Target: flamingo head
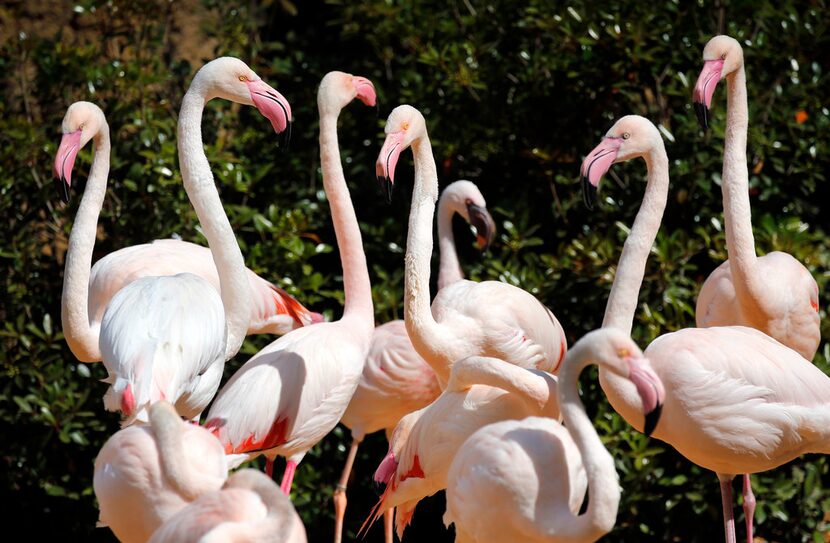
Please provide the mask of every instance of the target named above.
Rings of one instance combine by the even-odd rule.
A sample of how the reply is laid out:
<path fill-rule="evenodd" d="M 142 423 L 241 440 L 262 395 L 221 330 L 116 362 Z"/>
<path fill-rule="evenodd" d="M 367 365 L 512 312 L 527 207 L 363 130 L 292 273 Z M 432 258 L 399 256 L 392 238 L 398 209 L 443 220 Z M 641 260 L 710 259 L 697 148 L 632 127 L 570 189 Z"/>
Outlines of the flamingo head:
<path fill-rule="evenodd" d="M 283 134 L 282 146 L 287 146 L 290 140 L 292 118 L 292 111 L 287 99 L 265 82 L 241 60 L 231 57 L 221 57 L 206 64 L 198 71 L 191 84 L 191 88 L 204 93 L 207 100 L 217 97 L 245 105 L 252 105 L 271 122 L 273 128 L 277 134 Z"/>
<path fill-rule="evenodd" d="M 711 104 L 717 83 L 723 78 L 737 71 L 744 64 L 743 51 L 738 41 L 728 36 L 720 35 L 712 38 L 705 46 L 703 52 L 704 65 L 693 90 L 693 103 L 699 123 L 704 130 L 708 128 Z"/>
<path fill-rule="evenodd" d="M 53 169 L 59 195 L 64 202 L 68 204 L 73 166 L 79 150 L 87 144 L 94 136 L 109 130 L 103 111 L 97 106 L 89 102 L 80 101 L 72 104 L 68 109 L 62 123 L 62 138 L 55 159 Z"/>
<path fill-rule="evenodd" d="M 475 184 L 466 180 L 458 180 L 447 186 L 442 192 L 439 203 L 439 208 L 447 206 L 454 212 L 459 214 L 476 230 L 476 245 L 480 251 L 485 252 L 493 242 L 496 230 L 495 222 L 487 209 L 483 195 Z"/>
<path fill-rule="evenodd" d="M 585 204 L 590 210 L 595 202 L 600 180 L 614 163 L 622 162 L 641 156 L 646 156 L 658 149 L 663 147 L 663 142 L 659 132 L 653 123 L 643 117 L 635 115 L 629 115 L 621 118 L 615 123 L 602 139 L 601 143 L 597 146 L 585 157 L 580 170 Z"/>
<path fill-rule="evenodd" d="M 353 100 L 357 99 L 367 106 L 373 107 L 377 105 L 377 97 L 373 83 L 367 78 L 337 71 L 332 71 L 325 75 L 321 82 L 318 92 L 318 107 L 321 114 L 328 112 L 336 114 Z"/>
<path fill-rule="evenodd" d="M 401 152 L 412 145 L 416 145 L 427 134 L 425 120 L 422 114 L 412 106 L 406 105 L 399 105 L 389 115 L 385 129 L 386 137 L 376 164 L 376 174 L 380 183 L 386 186 L 388 199 L 391 201 L 392 188 L 394 184 L 395 169 Z"/>

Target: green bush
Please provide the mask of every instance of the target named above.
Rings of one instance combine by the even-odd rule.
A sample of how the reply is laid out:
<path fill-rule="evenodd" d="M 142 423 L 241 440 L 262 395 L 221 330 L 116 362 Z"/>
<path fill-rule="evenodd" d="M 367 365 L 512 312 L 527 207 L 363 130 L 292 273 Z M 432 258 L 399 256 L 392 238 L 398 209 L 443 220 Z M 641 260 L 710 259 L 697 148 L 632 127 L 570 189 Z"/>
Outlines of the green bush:
<path fill-rule="evenodd" d="M 620 249 L 641 197 L 645 170 L 641 161 L 615 167 L 596 211 L 584 209 L 577 181 L 580 159 L 621 114 L 641 113 L 661 125 L 671 162 L 672 185 L 666 215 L 648 266 L 633 334 L 642 346 L 660 334 L 692 325 L 696 291 L 710 271 L 726 258 L 719 186 L 725 113 L 724 91 L 719 91 L 710 135 L 699 131 L 690 104 L 691 87 L 701 66 L 701 47 L 715 33 L 726 32 L 744 43 L 750 98 L 750 186 L 758 251 L 787 250 L 804 263 L 820 283 L 822 318 L 828 303 L 827 185 L 829 22 L 826 2 L 645 3 L 629 1 L 608 5 L 579 0 L 566 5 L 541 1 L 366 2 L 262 0 L 235 7 L 216 0 L 183 3 L 80 0 L 41 8 L 23 2 L 0 6 L 3 96 L 0 106 L 0 209 L 10 225 L 0 255 L 4 272 L 0 425 L 6 512 L 34 538 L 70 534 L 70 539 L 112 539 L 110 532 L 94 528 L 97 512 L 91 488 L 92 462 L 103 441 L 117 429 L 117 416 L 102 410 L 103 367 L 77 363 L 63 341 L 59 323 L 63 257 L 91 155 L 87 149 L 79 157 L 72 204 L 59 204 L 49 177 L 63 115 L 70 102 L 89 99 L 105 109 L 113 134 L 113 155 L 108 196 L 101 217 L 95 259 L 119 248 L 173 235 L 205 244 L 182 188 L 176 160 L 175 123 L 181 97 L 198 64 L 188 62 L 181 36 L 187 24 L 196 51 L 240 57 L 290 99 L 296 120 L 290 154 L 279 151 L 269 127 L 252 109 L 212 102 L 203 123 L 207 153 L 249 267 L 287 288 L 307 305 L 337 318 L 342 306 L 341 272 L 318 168 L 316 87 L 325 72 L 336 68 L 372 78 L 378 88 L 381 115 L 355 104 L 340 117 L 341 149 L 372 273 L 378 323 L 401 316 L 402 258 L 412 176 L 410 158 L 403 158 L 393 203 L 387 207 L 374 185 L 374 164 L 386 115 L 397 103 L 412 103 L 426 115 L 442 184 L 465 177 L 479 184 L 500 226 L 498 242 L 486 259 L 478 260 L 469 238 L 459 232 L 461 257 L 471 278 L 503 280 L 529 289 L 554 310 L 572 342 L 599 325 Z M 624 491 L 616 528 L 606 541 L 712 541 L 722 537 L 719 491 L 714 474 L 696 467 L 662 443 L 633 431 L 611 411 L 590 371 L 583 378 L 584 395 L 599 432 L 614 455 Z M 829 541 L 824 511 L 830 510 L 828 463 L 814 454 L 755 478 L 757 535 L 771 541 Z M 308 454 L 296 476 L 294 501 L 314 542 L 331 538 L 331 493 L 345 458 L 349 433 L 340 427 Z M 371 436 L 361 448 L 350 490 L 347 537 L 353 537 L 377 497 L 369 477 L 387 447 L 381 436 Z M 438 496 L 421 505 L 406 539 L 451 540 L 441 524 L 442 502 Z M 226 375 L 271 338 L 249 339 Z M 829 352 L 826 320 L 817 364 L 827 372 Z M 366 540 L 381 541 L 377 527 Z"/>

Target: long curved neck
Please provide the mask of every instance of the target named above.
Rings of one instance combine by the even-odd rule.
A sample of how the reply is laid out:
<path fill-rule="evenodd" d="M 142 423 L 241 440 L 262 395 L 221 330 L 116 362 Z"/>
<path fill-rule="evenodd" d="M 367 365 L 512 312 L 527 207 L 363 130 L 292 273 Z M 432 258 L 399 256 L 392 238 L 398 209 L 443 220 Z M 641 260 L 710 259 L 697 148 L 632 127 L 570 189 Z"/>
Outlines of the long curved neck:
<path fill-rule="evenodd" d="M 438 190 L 437 172 L 431 147 L 428 137 L 425 133 L 413 146 L 415 176 L 409 221 L 405 261 L 405 279 L 404 320 L 408 334 L 416 350 L 432 367 L 442 387 L 446 386 L 449 376 L 449 366 L 455 361 L 448 358 L 448 347 L 452 341 L 445 328 L 436 322 L 431 312 L 431 304 L 429 287 L 430 271 L 430 260 L 433 246 L 432 235 L 432 224 Z"/>
<path fill-rule="evenodd" d="M 450 204 L 448 198 L 442 197 L 439 201 L 438 206 L 437 219 L 438 223 L 439 257 L 439 269 L 437 285 L 439 290 L 452 283 L 464 278 L 457 255 L 452 226 L 452 221 L 455 211 Z"/>
<path fill-rule="evenodd" d="M 185 448 L 183 435 L 185 424 L 179 417 L 171 405 L 158 403 L 151 408 L 149 418 L 159 455 L 159 462 L 164 475 L 183 497 L 190 501 L 194 500 L 202 494 L 216 489 L 215 479 L 211 477 L 203 477 L 191 468 L 184 455 Z"/>
<path fill-rule="evenodd" d="M 569 431 L 581 455 L 588 482 L 589 501 L 587 509 L 583 515 L 575 516 L 568 522 L 561 525 L 563 536 L 569 536 L 575 541 L 594 541 L 612 529 L 615 523 L 620 497 L 620 491 L 613 459 L 603 445 L 585 411 L 578 392 L 578 379 L 581 372 L 589 363 L 587 352 L 572 353 L 571 358 L 561 370 L 559 387 L 561 407 L 565 426 Z"/>
<path fill-rule="evenodd" d="M 339 110 L 333 113 L 323 112 L 321 107 L 320 116 L 320 154 L 324 188 L 329 202 L 343 270 L 344 293 L 345 301 L 343 318 L 356 318 L 366 325 L 370 335 L 374 321 L 373 306 L 369 276 L 359 226 L 343 172 L 340 156 L 337 133 L 337 122 Z"/>
<path fill-rule="evenodd" d="M 225 352 L 227 360 L 235 355 L 244 340 L 250 320 L 251 295 L 243 257 L 234 234 L 219 197 L 211 170 L 203 148 L 201 130 L 202 113 L 208 97 L 195 80 L 183 99 L 178 123 L 178 151 L 184 187 L 195 210 L 212 253 L 219 277 L 226 324 Z"/>
<path fill-rule="evenodd" d="M 749 179 L 746 152 L 748 125 L 748 112 L 745 68 L 742 66 L 726 78 L 727 92 L 727 114 L 723 162 L 722 187 L 726 241 L 733 281 L 740 303 L 756 306 L 758 299 L 763 298 L 763 283 L 754 271 L 757 259 L 751 220 L 751 211 L 749 193 Z M 749 309 L 758 310 L 757 306 Z"/>
<path fill-rule="evenodd" d="M 607 304 L 602 327 L 617 327 L 630 335 L 648 257 L 657 235 L 666 205 L 669 183 L 668 159 L 665 150 L 662 146 L 645 157 L 648 174 L 647 184 L 643 200 L 620 257 L 611 291 Z"/>
<path fill-rule="evenodd" d="M 558 420 L 560 416 L 557 392 L 557 377 L 541 371 L 525 369 L 492 357 L 473 356 L 454 362 L 447 391 L 463 391 L 476 384 L 496 387 L 511 393 L 525 402 L 537 415 L 550 417 Z"/>
<path fill-rule="evenodd" d="M 94 362 L 102 359 L 98 341 L 100 323 L 90 324 L 88 302 L 91 267 L 99 215 L 105 197 L 110 163 L 110 139 L 108 126 L 104 123 L 93 141 L 94 155 L 86 188 L 79 206 L 70 235 L 66 257 L 61 305 L 62 326 L 67 343 L 75 356 L 83 362 Z"/>

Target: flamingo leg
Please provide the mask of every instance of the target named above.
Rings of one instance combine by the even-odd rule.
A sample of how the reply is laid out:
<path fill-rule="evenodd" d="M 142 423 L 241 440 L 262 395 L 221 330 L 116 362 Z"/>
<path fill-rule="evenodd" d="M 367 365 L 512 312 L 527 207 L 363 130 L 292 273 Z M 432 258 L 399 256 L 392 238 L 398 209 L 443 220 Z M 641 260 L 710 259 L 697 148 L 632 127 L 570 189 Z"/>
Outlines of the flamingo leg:
<path fill-rule="evenodd" d="M 288 460 L 286 466 L 282 481 L 280 487 L 283 492 L 286 496 L 289 496 L 291 489 L 295 472 L 298 463 L 292 460 Z"/>
<path fill-rule="evenodd" d="M 353 439 L 341 477 L 336 487 L 333 498 L 335 509 L 335 535 L 334 539 L 335 543 L 341 543 L 342 539 L 343 524 L 347 502 L 346 491 L 349 478 L 360 442 L 358 439 Z"/>
<path fill-rule="evenodd" d="M 270 478 L 273 478 L 273 472 L 274 460 L 270 458 L 266 458 L 265 471 L 266 475 Z"/>
<path fill-rule="evenodd" d="M 384 513 L 384 525 L 385 543 L 394 543 L 394 508 L 388 508 Z"/>
<path fill-rule="evenodd" d="M 720 482 L 724 520 L 724 526 L 726 543 L 736 543 L 732 498 L 732 476 L 718 474 L 718 478 Z"/>
<path fill-rule="evenodd" d="M 753 519 L 756 506 L 756 500 L 753 492 L 751 486 L 750 474 L 744 474 L 743 479 L 743 506 L 745 517 L 747 536 L 747 543 L 753 543 Z"/>

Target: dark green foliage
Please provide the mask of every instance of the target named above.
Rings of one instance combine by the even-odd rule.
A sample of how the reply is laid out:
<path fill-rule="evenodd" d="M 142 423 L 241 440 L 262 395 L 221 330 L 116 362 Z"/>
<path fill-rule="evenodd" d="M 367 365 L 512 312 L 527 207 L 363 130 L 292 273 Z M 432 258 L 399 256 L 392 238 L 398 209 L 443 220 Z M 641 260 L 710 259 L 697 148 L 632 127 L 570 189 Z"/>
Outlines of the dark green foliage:
<path fill-rule="evenodd" d="M 718 89 L 710 134 L 699 131 L 689 100 L 705 42 L 716 33 L 728 33 L 744 43 L 750 96 L 750 186 L 758 251 L 788 250 L 811 270 L 820 284 L 822 317 L 826 317 L 830 260 L 827 232 L 830 38 L 826 2 L 648 3 L 474 1 L 424 2 L 253 1 L 240 6 L 209 0 L 194 15 L 196 41 L 215 40 L 209 56 L 238 55 L 290 100 L 296 116 L 290 154 L 279 150 L 269 125 L 253 109 L 215 102 L 206 109 L 203 126 L 207 154 L 249 266 L 297 295 L 308 306 L 338 318 L 342 302 L 341 272 L 318 168 L 316 86 L 327 70 L 338 69 L 372 78 L 379 92 L 380 116 L 356 103 L 340 116 L 341 149 L 372 271 L 378 323 L 401 316 L 402 256 L 412 176 L 409 154 L 400 163 L 393 204 L 387 206 L 374 185 L 374 166 L 386 113 L 404 101 L 419 107 L 427 119 L 442 185 L 462 177 L 479 184 L 499 224 L 498 242 L 481 262 L 465 234 L 458 235 L 469 276 L 502 280 L 528 288 L 554 310 L 573 341 L 599 325 L 619 253 L 643 192 L 645 168 L 641 161 L 615 167 L 601 189 L 599 209 L 589 213 L 582 204 L 577 181 L 579 161 L 619 115 L 644 114 L 662 127 L 671 161 L 672 186 L 666 215 L 646 272 L 633 336 L 643 346 L 662 333 L 693 325 L 696 292 L 707 274 L 726 257 L 719 186 L 725 115 L 724 89 Z M 175 146 L 176 116 L 183 92 L 196 69 L 180 54 L 176 10 L 191 10 L 196 3 L 83 1 L 52 5 L 57 25 L 35 23 L 25 2 L 0 8 L 0 19 L 12 26 L 0 47 L 3 99 L 0 105 L 0 208 L 9 225 L 0 255 L 4 272 L 0 433 L 4 438 L 0 481 L 6 513 L 32 535 L 111 540 L 109 531 L 93 529 L 97 513 L 91 489 L 92 462 L 103 441 L 118 428 L 115 415 L 102 411 L 103 367 L 76 363 L 63 340 L 59 325 L 63 254 L 91 156 L 86 149 L 77 161 L 72 204 L 59 204 L 49 177 L 65 109 L 73 100 L 92 100 L 104 109 L 113 133 L 113 153 L 109 192 L 101 217 L 96 259 L 118 248 L 174 234 L 205 244 L 181 185 Z M 667 446 L 631 430 L 608 406 L 591 371 L 583 378 L 585 401 L 617 465 L 624 492 L 616 528 L 606 541 L 716 541 L 722 536 L 720 503 L 715 475 L 690 464 Z M 757 535 L 771 541 L 827 541 L 830 477 L 824 457 L 810 456 L 755 478 Z M 314 542 L 331 538 L 331 494 L 349 444 L 348 430 L 339 428 L 308 455 L 297 473 L 294 499 Z M 346 532 L 352 538 L 376 499 L 369 477 L 386 449 L 382 436 L 370 436 L 361 448 L 352 481 Z M 441 525 L 441 497 L 420 506 L 406 540 L 451 540 Z M 250 339 L 226 375 L 270 339 Z M 828 371 L 827 323 L 816 364 Z M 380 541 L 380 529 L 375 527 L 366 540 Z"/>

